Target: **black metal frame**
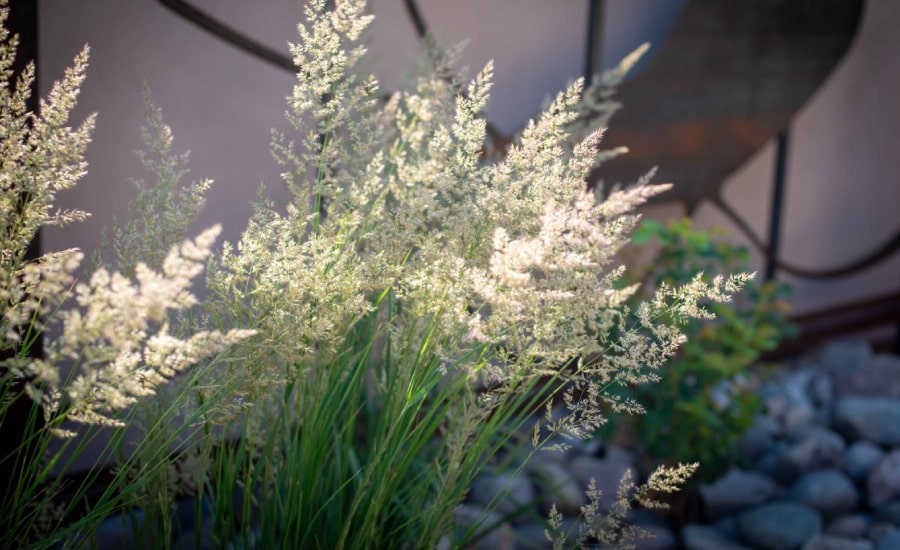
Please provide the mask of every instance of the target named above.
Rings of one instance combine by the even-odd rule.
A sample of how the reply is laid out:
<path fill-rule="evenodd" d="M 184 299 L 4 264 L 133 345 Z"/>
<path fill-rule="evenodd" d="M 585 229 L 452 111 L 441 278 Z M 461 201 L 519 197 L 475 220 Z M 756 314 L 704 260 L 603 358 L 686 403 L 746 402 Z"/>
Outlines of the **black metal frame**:
<path fill-rule="evenodd" d="M 776 141 L 776 151 L 770 219 L 768 243 L 768 253 L 766 257 L 765 280 L 774 280 L 777 267 L 777 260 L 780 244 L 781 225 L 783 216 L 783 207 L 786 182 L 786 171 L 788 156 L 789 128 L 778 134 Z"/>

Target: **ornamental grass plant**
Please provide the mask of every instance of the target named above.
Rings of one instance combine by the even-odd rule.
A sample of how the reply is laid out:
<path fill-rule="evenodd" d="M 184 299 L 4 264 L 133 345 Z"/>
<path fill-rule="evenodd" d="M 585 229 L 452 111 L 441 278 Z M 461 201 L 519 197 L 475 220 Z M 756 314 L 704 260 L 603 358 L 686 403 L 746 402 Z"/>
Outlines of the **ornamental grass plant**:
<path fill-rule="evenodd" d="M 478 473 L 491 461 L 505 460 L 520 470 L 535 452 L 553 452 L 593 433 L 612 415 L 641 413 L 642 407 L 613 388 L 657 381 L 684 338 L 677 319 L 710 317 L 701 300 L 725 301 L 747 281 L 747 274 L 705 281 L 699 275 L 678 288 L 665 285 L 633 308 L 628 302 L 636 287 L 617 288 L 624 271 L 613 260 L 639 219 L 633 209 L 668 186 L 643 183 L 603 193 L 586 188 L 587 173 L 602 159 L 599 129 L 571 147 L 570 136 L 602 91 L 576 80 L 530 123 L 500 161 L 485 159 L 485 111 L 493 73 L 490 64 L 468 83 L 452 70 L 453 58 L 434 52 L 432 70 L 384 102 L 375 79 L 357 74 L 365 49 L 359 37 L 370 21 L 362 1 L 311 1 L 292 51 L 299 72 L 286 110 L 295 135 L 273 134 L 272 149 L 292 200 L 276 205 L 263 193 L 240 241 L 214 249 L 215 227 L 189 239 L 184 233 L 210 183 L 182 186 L 185 158 L 171 153 L 172 135 L 155 109 L 149 110 L 144 161 L 156 177 L 145 185 L 85 281 L 74 278 L 81 252 L 70 251 L 27 258 L 26 249 L 39 227 L 76 221 L 86 213 L 53 211 L 54 195 L 81 177 L 93 118 L 72 130 L 67 121 L 87 64 L 86 50 L 34 115 L 24 109 L 33 67 L 13 86 L 0 89 L 3 158 L 0 299 L 4 302 L 1 423 L 24 434 L 0 460 L 16 471 L 1 503 L 5 538 L 26 547 L 88 547 L 99 522 L 119 516 L 141 547 L 426 548 L 463 546 L 492 525 L 455 528 L 454 513 Z M 548 536 L 559 547 L 597 541 L 623 545 L 636 533 L 623 520 L 631 502 L 658 508 L 657 493 L 675 491 L 696 465 L 659 469 L 639 488 L 626 478 L 610 514 L 601 514 L 592 488 L 579 532 L 566 533 L 555 510 L 548 519 Z M 85 482 L 66 486 L 67 465 L 100 429 L 110 442 Z M 193 534 L 179 533 L 172 509 L 180 497 L 193 496 Z M 4 32 L 0 71 L 8 82 L 16 41 Z M 524 429 L 533 436 L 528 457 L 507 452 Z M 206 298 L 200 302 L 191 289 L 206 264 Z M 116 463 L 101 492 L 92 491 L 108 459 Z M 46 331 L 45 354 L 38 358 L 29 348 Z M 27 398 L 28 421 L 10 413 Z M 546 411 L 543 421 L 531 426 L 534 411 Z"/>

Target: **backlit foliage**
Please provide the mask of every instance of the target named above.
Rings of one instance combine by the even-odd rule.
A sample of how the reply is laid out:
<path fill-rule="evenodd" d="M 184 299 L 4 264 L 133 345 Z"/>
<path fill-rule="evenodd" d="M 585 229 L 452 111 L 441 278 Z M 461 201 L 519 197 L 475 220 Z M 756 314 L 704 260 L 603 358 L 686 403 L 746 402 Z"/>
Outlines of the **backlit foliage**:
<path fill-rule="evenodd" d="M 263 547 L 434 547 L 451 531 L 452 513 L 487 460 L 507 447 L 513 426 L 547 407 L 545 425 L 535 427 L 534 450 L 561 447 L 596 430 L 610 413 L 641 412 L 641 405 L 609 390 L 612 386 L 656 381 L 684 337 L 677 323 L 658 323 L 659 318 L 709 317 L 700 300 L 726 301 L 748 278 L 743 275 L 666 287 L 632 310 L 626 305 L 636 288 L 617 288 L 624 271 L 613 261 L 639 219 L 633 209 L 669 186 L 644 182 L 604 195 L 586 189 L 585 178 L 597 163 L 602 130 L 590 130 L 574 148 L 567 144 L 582 115 L 609 99 L 593 91 L 582 101 L 582 80 L 575 81 L 532 121 L 501 161 L 484 159 L 485 118 L 493 70 L 490 63 L 466 86 L 464 76 L 451 73 L 453 55 L 437 55 L 435 69 L 383 103 L 376 79 L 357 75 L 357 64 L 367 51 L 359 38 L 371 20 L 361 0 L 339 0 L 330 12 L 326 0 L 312 0 L 292 51 L 299 72 L 286 112 L 298 138 L 274 133 L 272 149 L 293 200 L 277 205 L 263 197 L 240 240 L 211 253 L 216 227 L 187 242 L 182 238 L 208 182 L 181 189 L 182 159 L 170 153 L 171 133 L 152 109 L 146 136 L 158 181 L 142 187 L 129 221 L 113 230 L 114 266 L 98 267 L 85 283 L 72 279 L 80 254 L 73 251 L 27 260 L 24 251 L 38 227 L 83 218 L 82 212 L 52 213 L 55 191 L 72 186 L 85 169 L 83 157 L 93 118 L 76 131 L 65 126 L 87 63 L 84 52 L 35 117 L 24 110 L 31 69 L 11 93 L 2 88 L 2 286 L 4 347 L 15 355 L 2 363 L 5 384 L 23 380 L 56 429 L 61 419 L 123 427 L 117 411 L 148 401 L 182 373 L 180 416 L 145 417 L 146 443 L 127 468 L 130 491 L 145 514 L 145 536 L 159 545 L 169 539 L 175 459 L 164 453 L 188 425 L 197 427 L 196 453 L 191 454 L 197 489 L 216 502 L 215 529 L 218 544 L 237 539 Z M 660 470 L 641 488 L 626 479 L 617 500 L 620 514 L 633 500 L 655 507 L 649 491 L 671 492 L 694 468 Z M 586 536 L 620 543 L 628 533 L 618 516 L 602 520 L 592 506 L 585 508 Z M 24 343 L 58 305 L 61 309 L 46 319 L 60 326 L 44 360 L 29 358 Z M 208 259 L 208 299 L 199 304 L 190 288 Z M 4 37 L 0 69 L 8 80 L 15 43 Z M 262 511 L 232 525 L 232 506 Z M 58 368 L 74 362 L 74 375 L 63 381 Z M 563 415 L 550 414 L 554 401 L 566 405 Z M 192 311 L 191 323 L 175 322 Z M 243 503 L 231 500 L 242 487 Z"/>

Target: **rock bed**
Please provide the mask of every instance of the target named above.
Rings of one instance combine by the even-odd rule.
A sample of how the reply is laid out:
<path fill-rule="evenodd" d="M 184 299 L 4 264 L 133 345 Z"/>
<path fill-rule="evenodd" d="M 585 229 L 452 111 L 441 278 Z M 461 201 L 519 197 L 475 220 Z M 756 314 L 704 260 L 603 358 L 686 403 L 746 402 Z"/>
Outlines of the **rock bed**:
<path fill-rule="evenodd" d="M 765 411 L 739 441 L 739 450 L 748 468 L 733 468 L 717 481 L 699 487 L 699 517 L 684 525 L 677 525 L 663 516 L 644 511 L 633 512 L 631 521 L 656 536 L 636 542 L 638 549 L 735 550 L 739 549 L 868 550 L 900 549 L 900 357 L 874 354 L 865 342 L 840 341 L 784 366 L 776 377 L 757 386 Z M 504 487 L 510 491 L 488 523 L 504 522 L 503 517 L 513 517 L 475 543 L 471 548 L 515 550 L 553 548 L 543 537 L 543 519 L 553 501 L 566 516 L 565 524 L 575 526 L 577 513 L 585 502 L 583 489 L 592 477 L 607 497 L 600 501 L 608 505 L 625 470 L 639 471 L 632 452 L 592 440 L 563 453 L 539 453 L 519 477 L 501 471 L 481 475 L 471 489 L 467 502 L 458 510 L 457 519 L 465 527 Z M 540 503 L 537 510 L 519 505 L 536 499 Z M 552 496 L 542 487 L 561 487 L 556 496 Z"/>

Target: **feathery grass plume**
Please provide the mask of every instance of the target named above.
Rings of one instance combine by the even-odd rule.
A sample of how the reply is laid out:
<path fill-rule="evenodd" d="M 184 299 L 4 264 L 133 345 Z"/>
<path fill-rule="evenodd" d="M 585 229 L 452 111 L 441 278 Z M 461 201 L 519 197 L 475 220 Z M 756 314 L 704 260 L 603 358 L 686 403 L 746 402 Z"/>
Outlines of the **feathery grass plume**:
<path fill-rule="evenodd" d="M 131 180 L 139 190 L 137 198 L 129 202 L 127 221 L 123 226 L 115 219 L 112 234 L 112 243 L 106 246 L 115 258 L 115 266 L 105 264 L 99 254 L 94 258 L 95 264 L 114 267 L 127 276 L 133 275 L 136 264 L 142 262 L 153 268 L 158 268 L 171 248 L 184 240 L 188 228 L 205 205 L 205 194 L 212 184 L 212 180 L 204 179 L 185 186 L 179 182 L 188 173 L 187 164 L 189 152 L 178 154 L 172 152 L 173 135 L 169 126 L 163 121 L 162 112 L 152 101 L 149 88 L 145 85 L 143 93 L 145 109 L 141 134 L 145 149 L 137 152 L 143 166 L 154 175 L 155 182 L 150 183 L 137 179 Z"/>
<path fill-rule="evenodd" d="M 33 336 L 40 330 L 41 316 L 55 307 L 72 281 L 70 272 L 82 257 L 77 250 L 69 250 L 45 255 L 35 260 L 26 260 L 26 250 L 41 226 L 59 226 L 84 219 L 88 213 L 76 210 L 52 210 L 55 193 L 73 187 L 86 169 L 83 153 L 89 141 L 95 118 L 92 114 L 76 129 L 67 126 L 69 113 L 74 105 L 87 65 L 88 49 L 84 48 L 75 59 L 73 67 L 67 70 L 64 79 L 54 84 L 47 99 L 40 101 L 40 117 L 27 111 L 27 103 L 34 78 L 34 64 L 29 62 L 14 85 L 10 85 L 18 40 L 3 27 L 0 31 L 0 74 L 5 85 L 0 90 L 0 125 L 4 129 L 0 139 L 0 257 L 0 302 L 3 306 L 3 315 L 0 319 L 1 349 L 16 353 L 33 343 Z M 0 25 L 5 24 L 9 12 L 4 1 Z M 26 376 L 16 367 L 16 377 Z"/>
<path fill-rule="evenodd" d="M 203 330 L 194 298 L 180 307 L 163 313 L 132 297 L 144 291 L 133 286 L 124 290 L 110 281 L 108 271 L 117 270 L 146 287 L 147 273 L 162 271 L 169 280 L 175 280 L 172 270 L 187 269 L 189 276 L 181 281 L 183 292 L 190 292 L 213 243 L 208 237 L 219 230 L 199 236 L 197 243 L 204 251 L 192 250 L 184 241 L 189 227 L 202 209 L 212 180 L 183 184 L 189 153 L 172 153 L 173 133 L 163 119 L 162 110 L 153 104 L 148 86 L 144 85 L 144 122 L 141 133 L 144 149 L 136 153 L 153 178 L 149 181 L 131 180 L 139 189 L 136 199 L 129 202 L 127 219 L 114 221 L 111 244 L 104 233 L 103 253 L 113 261 L 105 263 L 102 253 L 95 253 L 91 285 L 99 280 L 99 285 L 78 290 L 93 295 L 83 300 L 86 304 L 106 303 L 122 295 L 136 309 L 126 333 L 137 339 L 147 338 L 143 351 L 133 349 L 136 342 L 115 344 L 104 339 L 89 346 L 94 354 L 104 355 L 110 366 L 83 373 L 62 397 L 75 420 L 124 426 L 124 420 L 108 418 L 109 407 L 73 406 L 84 391 L 114 394 L 118 403 L 128 403 L 127 422 L 129 429 L 140 434 L 140 441 L 119 445 L 117 474 L 127 506 L 142 513 L 140 537 L 147 546 L 164 545 L 173 533 L 171 511 L 176 499 L 187 492 L 198 492 L 205 472 L 199 465 L 200 458 L 197 442 L 203 432 L 201 419 L 214 417 L 214 410 L 234 412 L 232 403 L 224 400 L 222 388 L 230 385 L 217 370 L 224 358 L 219 352 L 253 333 L 237 330 L 226 332 Z M 127 383 L 111 383 L 120 373 L 131 374 Z M 92 332 L 76 326 L 71 332 L 83 335 Z M 192 476 L 185 473 L 191 463 Z"/>
<path fill-rule="evenodd" d="M 154 394 L 155 388 L 194 364 L 251 335 L 253 331 L 233 330 L 228 332 L 202 331 L 181 340 L 169 332 L 169 314 L 192 307 L 198 302 L 190 290 L 192 280 L 200 274 L 219 229 L 215 227 L 201 233 L 194 242 L 189 241 L 173 248 L 163 260 L 161 272 L 152 270 L 142 263 L 135 265 L 135 283 L 119 273 L 110 273 L 102 268 L 93 273 L 89 284 L 79 284 L 75 289 L 75 300 L 79 307 L 63 311 L 60 315 L 62 328 L 60 338 L 47 344 L 47 363 L 56 364 L 68 359 L 76 362 L 79 374 L 62 388 L 50 383 L 49 406 L 54 413 L 64 406 L 68 420 L 85 423 L 125 426 L 108 414 L 131 406 L 140 397 Z"/>
<path fill-rule="evenodd" d="M 25 260 L 26 249 L 40 227 L 66 224 L 88 216 L 84 211 L 52 211 L 56 191 L 72 188 L 87 168 L 83 156 L 96 117 L 92 115 L 76 130 L 66 125 L 86 72 L 88 51 L 85 46 L 63 79 L 53 85 L 47 100 L 40 100 L 40 116 L 25 110 L 34 71 L 32 62 L 13 88 L 0 88 L 1 122 L 3 126 L 2 195 L 0 199 L 3 226 L 0 235 L 0 296 L 3 300 L 3 349 L 13 349 L 17 356 L 2 363 L 15 378 L 28 380 L 29 394 L 38 399 L 44 383 L 51 392 L 43 397 L 49 415 L 59 410 L 65 392 L 72 419 L 114 422 L 96 412 L 121 409 L 134 402 L 134 396 L 152 393 L 152 388 L 196 360 L 207 356 L 248 335 L 246 331 L 227 334 L 206 331 L 182 342 L 167 335 L 167 314 L 197 305 L 189 284 L 201 272 L 219 228 L 203 231 L 196 241 L 174 246 L 160 262 L 161 271 L 154 271 L 142 263 L 133 264 L 136 286 L 124 275 L 101 269 L 94 273 L 89 284 L 76 285 L 74 295 L 79 307 L 56 314 L 62 325 L 60 338 L 49 345 L 46 360 L 24 360 L 23 334 L 35 335 L 45 326 L 42 316 L 60 305 L 75 281 L 72 273 L 83 256 L 78 250 L 47 253 L 35 260 Z M 170 193 L 178 172 L 178 159 L 167 155 L 171 137 L 155 113 L 156 137 L 151 143 L 160 156 L 161 181 L 153 191 Z M 0 72 L 6 81 L 10 79 L 17 40 L 3 27 Z M 64 359 L 77 360 L 84 373 L 63 391 L 55 365 Z M 154 200 L 148 208 L 134 207 L 147 216 L 166 205 Z M 185 217 L 178 212 L 165 218 L 179 227 L 186 225 Z M 202 192 L 203 185 L 188 188 L 190 198 Z M 155 260 L 157 250 L 141 252 Z M 3 23 L 9 11 L 3 8 Z M 104 388 L 94 387 L 102 379 Z M 142 231 L 132 227 L 130 234 Z"/>
<path fill-rule="evenodd" d="M 605 512 L 599 504 L 604 496 L 597 486 L 595 479 L 591 480 L 587 489 L 588 503 L 581 507 L 581 521 L 577 533 L 565 532 L 563 525 L 563 517 L 553 504 L 549 516 L 549 527 L 545 532 L 545 538 L 553 544 L 554 550 L 576 547 L 589 547 L 594 544 L 611 545 L 623 549 L 634 549 L 636 540 L 654 536 L 649 532 L 641 527 L 628 524 L 627 513 L 637 504 L 649 509 L 663 510 L 668 508 L 668 504 L 657 499 L 656 495 L 675 493 L 697 469 L 698 464 L 681 464 L 676 467 L 660 467 L 650 475 L 646 483 L 637 486 L 632 470 L 627 470 L 617 489 L 615 499 Z M 574 535 L 574 540 L 569 540 L 570 535 Z"/>
<path fill-rule="evenodd" d="M 39 114 L 28 112 L 26 105 L 34 77 L 34 63 L 29 63 L 16 83 L 10 85 L 17 41 L 4 27 L 9 12 L 4 0 L 0 7 L 0 151 L 0 301 L 2 305 L 0 352 L 0 424 L 21 423 L 21 441 L 13 441 L 0 458 L 0 468 L 20 474 L 10 481 L 0 505 L 1 525 L 0 546 L 37 542 L 50 546 L 62 535 L 44 532 L 37 540 L 38 529 L 58 529 L 85 497 L 90 483 L 77 487 L 71 500 L 63 505 L 52 502 L 74 460 L 98 432 L 88 428 L 83 439 L 54 448 L 49 444 L 55 436 L 75 436 L 65 423 L 71 421 L 124 428 L 123 410 L 180 372 L 254 333 L 248 330 L 202 331 L 182 339 L 169 334 L 169 314 L 197 305 L 189 286 L 202 271 L 219 228 L 208 229 L 195 239 L 173 246 L 156 270 L 139 261 L 133 265 L 133 278 L 99 268 L 88 283 L 76 284 L 74 274 L 83 255 L 78 251 L 49 252 L 30 260 L 25 252 L 41 226 L 62 225 L 87 217 L 82 211 L 53 211 L 56 192 L 73 187 L 87 169 L 83 156 L 95 120 L 93 114 L 75 130 L 68 124 L 87 66 L 88 50 L 85 46 L 61 81 L 54 83 L 46 100 L 41 100 Z M 100 503 L 79 522 L 89 526 L 119 498 L 111 488 Z M 43 357 L 33 357 L 30 349 L 48 326 L 58 324 L 57 336 L 47 343 Z M 23 390 L 38 406 L 23 418 L 9 411 Z M 93 469 L 87 479 L 96 479 L 99 469 Z M 69 367 L 69 377 L 61 376 L 60 369 Z M 108 447 L 99 460 L 109 460 Z M 115 481 L 112 487 L 127 490 Z M 75 304 L 65 303 L 71 295 Z"/>
<path fill-rule="evenodd" d="M 608 125 L 611 118 L 621 109 L 622 105 L 614 99 L 617 88 L 639 60 L 650 50 L 650 43 L 643 43 L 619 62 L 618 66 L 593 76 L 582 94 L 579 103 L 573 107 L 578 115 L 568 128 L 576 142 L 583 139 L 591 133 L 598 127 L 604 127 Z M 598 167 L 605 162 L 628 152 L 628 148 L 619 146 L 612 149 L 598 151 L 594 163 L 594 167 Z"/>

